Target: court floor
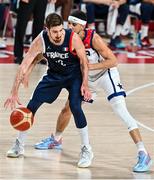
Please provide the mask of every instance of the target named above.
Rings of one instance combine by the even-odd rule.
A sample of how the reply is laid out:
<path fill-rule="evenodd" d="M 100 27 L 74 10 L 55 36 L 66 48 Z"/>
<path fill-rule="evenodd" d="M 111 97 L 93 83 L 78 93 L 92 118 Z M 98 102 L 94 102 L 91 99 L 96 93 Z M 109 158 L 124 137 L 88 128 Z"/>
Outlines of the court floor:
<path fill-rule="evenodd" d="M 136 161 L 136 147 L 129 136 L 127 129 L 121 120 L 118 119 L 112 111 L 109 104 L 106 99 L 104 92 L 101 92 L 92 106 L 88 104 L 84 105 L 84 109 L 89 125 L 89 132 L 91 144 L 93 148 L 94 156 L 93 162 L 90 168 L 81 169 L 76 167 L 79 156 L 80 148 L 80 138 L 77 129 L 75 128 L 73 118 L 64 133 L 63 138 L 63 151 L 53 150 L 47 150 L 43 151 L 34 149 L 33 145 L 43 138 L 49 136 L 51 132 L 54 132 L 56 123 L 56 119 L 67 98 L 67 92 L 63 91 L 57 100 L 52 105 L 44 104 L 39 110 L 36 115 L 34 124 L 29 133 L 26 143 L 26 148 L 25 157 L 17 159 L 7 158 L 6 153 L 11 146 L 15 139 L 17 132 L 10 126 L 9 119 L 10 109 L 6 110 L 2 107 L 5 100 L 9 95 L 16 71 L 17 71 L 18 65 L 12 64 L 0 64 L 0 148 L 0 179 L 13 180 L 31 180 L 38 179 L 42 180 L 57 179 L 137 179 L 154 179 L 154 163 L 149 173 L 133 173 L 132 168 Z M 123 86 L 126 90 L 128 95 L 127 100 L 127 105 L 130 112 L 140 124 L 140 129 L 146 146 L 153 160 L 154 160 L 154 64 L 119 64 L 118 68 L 120 73 Z M 20 100 L 25 106 L 38 81 L 44 72 L 46 67 L 42 65 L 37 65 L 31 77 L 29 87 L 28 89 L 20 88 Z"/>

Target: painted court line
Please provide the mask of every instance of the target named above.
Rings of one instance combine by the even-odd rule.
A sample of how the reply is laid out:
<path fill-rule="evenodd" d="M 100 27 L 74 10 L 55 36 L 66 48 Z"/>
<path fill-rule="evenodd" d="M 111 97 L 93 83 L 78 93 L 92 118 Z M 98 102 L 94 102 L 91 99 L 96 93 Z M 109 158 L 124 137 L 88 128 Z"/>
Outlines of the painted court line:
<path fill-rule="evenodd" d="M 128 96 L 135 92 L 140 90 L 154 85 L 154 83 L 149 83 L 138 87 L 131 90 L 126 93 L 127 95 Z M 137 124 L 146 129 L 152 132 L 154 132 L 154 129 L 151 128 L 143 124 L 136 120 Z"/>

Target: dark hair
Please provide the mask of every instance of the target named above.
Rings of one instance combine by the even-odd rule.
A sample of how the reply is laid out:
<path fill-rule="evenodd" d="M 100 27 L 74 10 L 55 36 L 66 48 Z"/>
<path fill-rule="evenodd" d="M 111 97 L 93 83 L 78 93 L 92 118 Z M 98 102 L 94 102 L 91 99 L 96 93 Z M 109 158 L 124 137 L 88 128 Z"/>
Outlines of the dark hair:
<path fill-rule="evenodd" d="M 62 17 L 55 13 L 53 13 L 49 14 L 46 18 L 45 23 L 47 28 L 50 29 L 51 27 L 58 26 L 63 24 L 63 20 Z"/>
<path fill-rule="evenodd" d="M 85 13 L 84 12 L 79 10 L 76 10 L 72 12 L 70 16 L 76 17 L 82 20 L 87 21 L 87 17 Z"/>

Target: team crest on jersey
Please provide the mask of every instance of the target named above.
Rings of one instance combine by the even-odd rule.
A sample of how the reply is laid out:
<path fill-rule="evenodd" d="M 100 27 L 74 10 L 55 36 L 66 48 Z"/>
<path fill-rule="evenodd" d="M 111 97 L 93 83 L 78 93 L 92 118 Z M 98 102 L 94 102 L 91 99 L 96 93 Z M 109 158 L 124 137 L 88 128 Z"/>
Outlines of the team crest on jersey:
<path fill-rule="evenodd" d="M 63 50 L 64 51 L 66 52 L 70 49 L 68 47 L 64 47 Z"/>

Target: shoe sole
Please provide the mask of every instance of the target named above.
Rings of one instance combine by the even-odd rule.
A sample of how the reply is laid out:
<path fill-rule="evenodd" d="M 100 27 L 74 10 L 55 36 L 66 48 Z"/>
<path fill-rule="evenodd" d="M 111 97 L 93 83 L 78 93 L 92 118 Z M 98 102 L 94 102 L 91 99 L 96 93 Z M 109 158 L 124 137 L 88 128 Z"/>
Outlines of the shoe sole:
<path fill-rule="evenodd" d="M 92 162 L 88 163 L 90 164 L 82 165 L 78 165 L 78 168 L 89 168 L 87 167 L 91 166 Z"/>
<path fill-rule="evenodd" d="M 93 158 L 94 158 L 94 155 L 92 155 L 91 162 L 88 164 L 84 165 L 80 164 L 82 165 L 78 164 L 78 166 L 77 164 L 78 168 L 89 168 L 87 167 L 91 166 Z"/>
<path fill-rule="evenodd" d="M 14 155 L 16 154 L 7 154 L 7 157 L 11 158 L 15 158 L 24 157 L 24 154 Z"/>
<path fill-rule="evenodd" d="M 133 172 L 139 173 L 143 173 L 149 171 L 152 164 L 153 163 L 151 159 L 150 161 L 146 169 L 147 170 L 140 170 L 142 171 L 138 170 L 140 171 L 136 170 L 133 170 Z"/>
<path fill-rule="evenodd" d="M 34 147 L 35 149 L 40 150 L 46 150 L 53 149 L 62 150 L 62 147 L 60 147 L 48 148 L 49 147 L 46 148 Z"/>

